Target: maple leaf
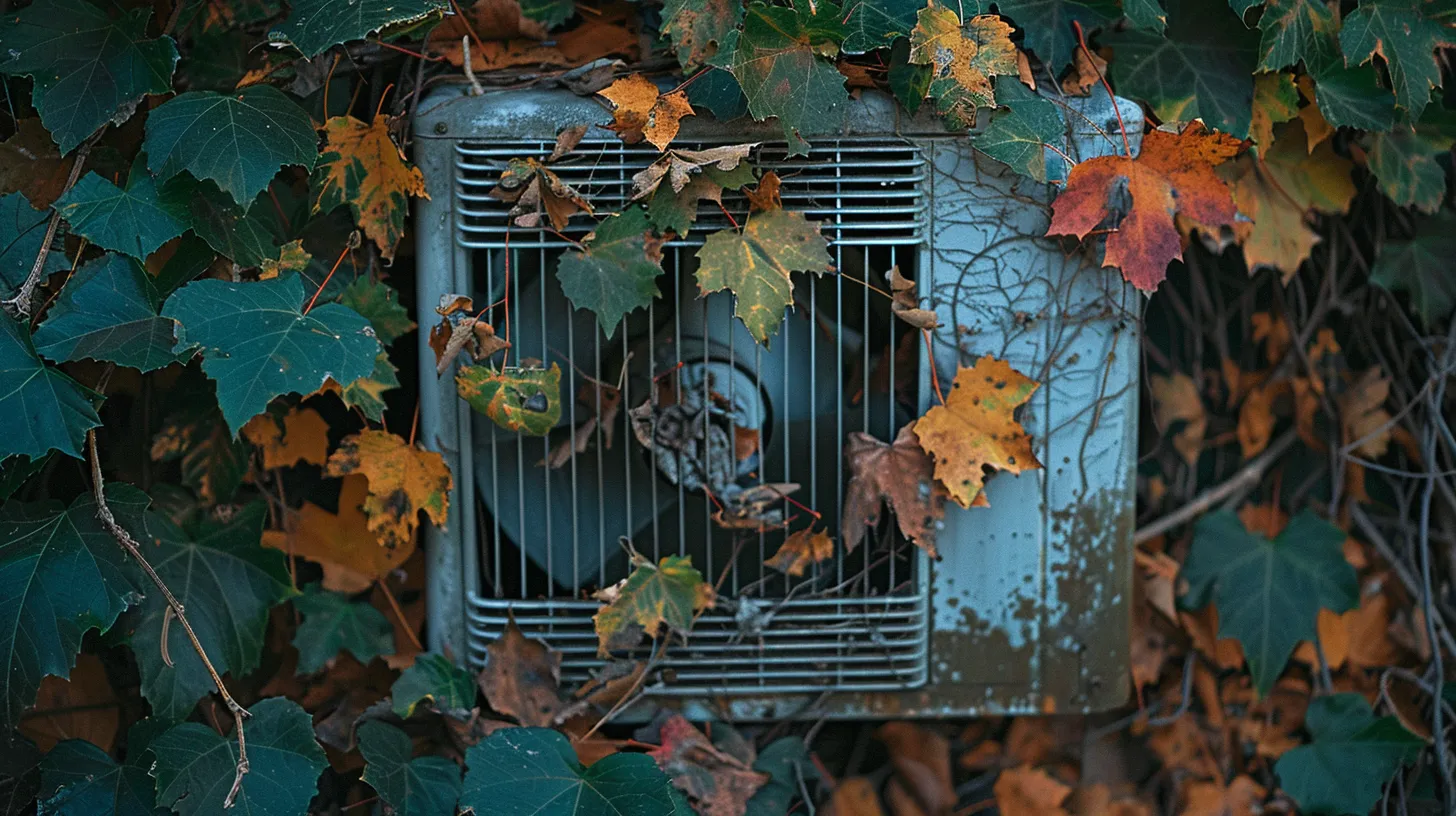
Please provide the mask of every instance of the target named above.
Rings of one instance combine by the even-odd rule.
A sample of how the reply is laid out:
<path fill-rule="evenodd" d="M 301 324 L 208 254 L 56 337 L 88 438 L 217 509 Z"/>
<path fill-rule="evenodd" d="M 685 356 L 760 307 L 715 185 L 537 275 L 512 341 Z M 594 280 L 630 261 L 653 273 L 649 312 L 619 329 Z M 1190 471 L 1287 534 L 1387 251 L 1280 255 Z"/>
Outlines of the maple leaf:
<path fill-rule="evenodd" d="M 405 563 L 415 550 L 413 543 L 392 548 L 381 546 L 361 507 L 368 498 L 369 481 L 364 475 L 355 474 L 343 477 L 340 483 L 336 514 L 307 501 L 296 511 L 284 515 L 283 529 L 263 532 L 262 545 L 314 561 L 323 567 L 323 588 L 333 591 L 352 594 L 361 592 Z"/>
<path fill-rule="evenodd" d="M 493 710 L 516 719 L 521 725 L 529 727 L 552 727 L 557 725 L 557 715 L 569 708 L 559 695 L 561 655 L 539 640 L 525 637 L 512 617 L 501 636 L 487 646 L 488 660 L 476 680 Z"/>
<path fill-rule="evenodd" d="M 660 731 L 660 745 L 649 752 L 663 772 L 672 778 L 674 786 L 686 794 L 697 803 L 698 812 L 707 816 L 743 816 L 748 806 L 748 802 L 770 779 L 770 775 L 752 769 L 751 746 L 746 746 L 749 756 L 739 757 L 718 746 L 680 714 L 675 714 L 662 724 Z"/>
<path fill-rule="evenodd" d="M 559 260 L 556 274 L 564 293 L 576 308 L 584 308 L 594 312 L 604 333 L 610 339 L 627 313 L 648 306 L 660 293 L 655 279 L 664 272 L 660 262 L 648 256 L 647 246 L 650 230 L 647 214 L 641 206 L 633 206 L 602 221 L 593 232 L 584 238 L 580 250 L 563 253 Z"/>
<path fill-rule="evenodd" d="M 324 126 L 327 144 L 319 158 L 312 184 L 314 191 L 313 212 L 328 211 L 347 203 L 366 236 L 374 241 L 384 259 L 391 260 L 404 230 L 410 196 L 429 198 L 421 172 L 408 163 L 389 135 L 389 117 L 379 114 L 370 124 L 348 115 L 329 118 Z"/>
<path fill-rule="evenodd" d="M 803 575 L 808 566 L 832 558 L 834 553 L 833 541 L 825 530 L 814 530 L 812 526 L 799 530 L 789 535 L 773 556 L 764 561 L 765 565 L 795 577 Z"/>
<path fill-rule="evenodd" d="M 1359 693 L 1341 693 L 1317 698 L 1310 702 L 1305 724 L 1312 737 L 1312 743 L 1287 751 L 1274 766 L 1282 788 L 1308 813 L 1367 813 L 1375 806 L 1386 783 L 1398 769 L 1415 761 L 1423 751 L 1424 740 L 1408 731 L 1397 716 L 1375 717 L 1368 702 Z"/>
<path fill-rule="evenodd" d="M 714 605 L 715 592 L 686 556 L 666 556 L 656 565 L 634 552 L 632 573 L 620 584 L 597 593 L 597 598 L 608 602 L 592 617 L 599 641 L 598 655 L 605 657 L 615 650 L 630 649 L 639 642 L 644 633 L 655 637 L 660 627 L 685 638 L 697 613 Z"/>
<path fill-rule="evenodd" d="M 681 67 L 688 72 L 695 70 L 714 55 L 716 45 L 737 28 L 743 17 L 743 4 L 737 0 L 667 0 L 663 3 L 661 32 L 671 38 Z"/>
<path fill-rule="evenodd" d="M 344 438 L 328 460 L 327 471 L 332 477 L 358 473 L 367 477 L 370 490 L 362 508 L 369 520 L 369 527 L 386 547 L 413 546 L 418 511 L 423 511 L 435 525 L 443 526 L 447 520 L 450 493 L 453 483 L 451 474 L 441 455 L 410 444 L 401 437 L 384 431 L 364 430 L 358 434 Z"/>
<path fill-rule="evenodd" d="M 1299 113 L 1299 95 L 1293 75 L 1285 72 L 1259 74 L 1255 77 L 1254 97 L 1249 134 L 1249 138 L 1258 154 L 1264 158 L 1275 141 L 1274 126 L 1294 119 Z"/>
<path fill-rule="evenodd" d="M 1007 363 L 986 354 L 972 367 L 959 369 L 944 404 L 932 407 L 913 427 L 922 447 L 935 460 L 935 475 L 956 502 L 965 508 L 987 505 L 982 490 L 987 467 L 1017 474 L 1042 467 L 1032 449 L 1031 438 L 1013 417 L 1014 410 L 1028 401 L 1040 385 L 1016 371 Z"/>
<path fill-rule="evenodd" d="M 656 192 L 665 177 L 675 193 L 681 192 L 693 178 L 710 170 L 729 172 L 739 168 L 757 143 L 716 146 L 702 150 L 677 149 L 668 151 L 661 157 L 633 176 L 632 202 Z"/>
<path fill-rule="evenodd" d="M 1456 255 L 1456 218 L 1450 210 L 1444 210 L 1435 217 L 1419 223 L 1416 232 L 1409 240 L 1388 242 L 1376 259 L 1371 276 L 1373 282 L 1389 290 L 1404 290 L 1410 293 L 1412 306 L 1429 327 L 1456 308 L 1456 278 L 1450 274 L 1450 262 Z"/>
<path fill-rule="evenodd" d="M 845 498 L 841 536 L 846 552 L 852 552 L 863 540 L 866 529 L 878 526 L 882 504 L 888 503 L 895 515 L 900 532 L 907 539 L 924 549 L 932 557 L 937 557 L 936 539 L 944 514 L 945 488 L 933 478 L 933 461 L 916 438 L 913 423 L 902 428 L 892 444 L 887 444 L 865 433 L 853 432 L 846 438 L 845 455 L 851 474 Z"/>
<path fill-rule="evenodd" d="M 1116 186 L 1124 182 L 1132 205 L 1107 240 L 1103 265 L 1121 268 L 1124 278 L 1146 292 L 1154 290 L 1165 277 L 1169 262 L 1182 258 L 1181 237 L 1173 219 L 1180 215 L 1196 227 L 1213 231 L 1234 225 L 1236 212 L 1229 190 L 1214 172 L 1214 167 L 1237 153 L 1240 142 L 1224 134 L 1208 132 L 1195 122 L 1176 135 L 1153 130 L 1144 137 L 1140 155 L 1135 159 L 1122 156 L 1103 156 L 1081 162 L 1070 170 L 1066 187 L 1053 203 L 1053 216 L 1046 234 L 1084 237 L 1111 215 L 1109 202 Z"/>
<path fill-rule="evenodd" d="M 1361 0 L 1357 9 L 1345 19 L 1339 33 L 1340 45 L 1348 65 L 1360 65 L 1379 55 L 1386 64 L 1399 106 L 1409 111 L 1413 119 L 1419 119 L 1430 99 L 1432 89 L 1441 86 L 1440 59 L 1435 55 L 1438 47 L 1456 45 L 1456 40 L 1450 28 L 1449 10 L 1418 0 Z"/>
<path fill-rule="evenodd" d="M 290 467 L 300 462 L 323 466 L 328 458 L 328 425 L 315 409 L 295 406 L 280 418 L 268 413 L 261 414 L 248 421 L 241 430 L 241 435 L 263 453 L 263 469 Z"/>
<path fill-rule="evenodd" d="M 633 74 L 615 82 L 598 93 L 614 104 L 614 122 L 607 127 L 616 132 L 624 143 L 633 144 L 646 140 L 660 151 L 665 149 L 678 133 L 681 119 L 695 114 L 685 94 L 681 90 L 662 95 L 655 84 L 640 74 Z"/>
<path fill-rule="evenodd" d="M 561 416 L 560 366 L 553 362 L 550 369 L 507 367 L 498 370 L 490 366 L 475 365 L 461 368 L 456 375 L 457 393 L 476 410 L 507 430 L 542 436 L 555 427 Z"/>
<path fill-rule="evenodd" d="M 766 346 L 771 336 L 776 333 L 792 298 L 791 272 L 798 271 L 822 275 L 831 265 L 826 240 L 820 233 L 818 224 L 807 221 L 801 214 L 777 210 L 751 215 L 740 233 L 730 228 L 710 234 L 697 254 L 700 264 L 695 274 L 703 295 L 724 289 L 730 289 L 735 295 L 735 313 L 758 341 Z"/>
<path fill-rule="evenodd" d="M 978 107 L 994 106 L 995 100 L 990 77 L 1017 73 L 1016 48 L 1009 38 L 1013 28 L 995 15 L 974 16 L 963 28 L 956 11 L 932 1 L 919 11 L 916 24 L 910 35 L 909 63 L 932 66 L 932 75 L 927 94 L 936 101 L 938 111 L 955 127 L 970 128 L 975 122 L 975 112 Z"/>
<path fill-rule="evenodd" d="M 462 351 L 466 351 L 474 362 L 485 362 L 496 353 L 510 347 L 510 343 L 496 336 L 491 325 L 473 314 L 473 300 L 467 296 L 450 293 L 441 294 L 441 303 L 435 310 L 443 319 L 431 330 L 428 341 L 435 354 L 437 363 L 437 375 L 442 374 Z"/>
<path fill-rule="evenodd" d="M 896 780 L 917 806 L 915 810 L 922 813 L 947 813 L 953 809 L 957 799 L 952 780 L 950 745 L 945 737 L 933 731 L 908 722 L 892 722 L 881 726 L 875 731 L 875 737 L 884 744 L 889 754 L 890 762 L 896 773 Z M 911 809 L 895 807 L 897 813 Z"/>
<path fill-rule="evenodd" d="M 1187 463 L 1194 464 L 1200 455 L 1207 425 L 1207 416 L 1195 382 L 1185 373 L 1177 372 L 1170 376 L 1154 375 L 1150 378 L 1150 389 L 1153 402 L 1155 420 L 1158 427 L 1166 431 L 1175 423 L 1182 421 L 1183 426 L 1174 437 L 1174 447 Z"/>
<path fill-rule="evenodd" d="M 565 229 L 570 218 L 577 213 L 595 214 L 590 204 L 578 191 L 561 181 L 556 174 L 534 158 L 512 159 L 490 195 L 514 205 L 508 213 L 517 226 L 532 228 L 541 226 L 541 213 L 547 214 L 553 228 L 560 231 Z"/>

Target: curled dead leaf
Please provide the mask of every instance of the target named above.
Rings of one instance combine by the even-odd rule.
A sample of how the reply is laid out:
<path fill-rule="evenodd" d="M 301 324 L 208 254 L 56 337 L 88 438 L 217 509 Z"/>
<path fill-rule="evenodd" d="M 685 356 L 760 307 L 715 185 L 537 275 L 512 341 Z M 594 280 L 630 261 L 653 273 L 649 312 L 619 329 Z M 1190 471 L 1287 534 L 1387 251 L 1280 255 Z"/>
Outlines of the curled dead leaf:
<path fill-rule="evenodd" d="M 917 441 L 913 423 L 901 429 L 893 444 L 887 444 L 867 434 L 856 432 L 849 434 L 844 451 L 851 475 L 845 499 L 841 535 L 846 552 L 853 552 L 864 538 L 866 529 L 878 526 L 882 506 L 887 503 L 894 514 L 901 534 L 936 558 L 936 537 L 944 519 L 946 490 L 933 476 L 933 461 Z"/>
<path fill-rule="evenodd" d="M 917 288 L 915 282 L 904 277 L 896 264 L 886 274 L 892 293 L 891 309 L 893 314 L 919 330 L 932 330 L 940 326 L 936 311 L 920 308 Z"/>
<path fill-rule="evenodd" d="M 633 144 L 645 140 L 661 151 L 675 138 L 679 130 L 681 119 L 695 114 L 684 91 L 676 91 L 662 95 L 654 83 L 640 74 L 633 74 L 615 82 L 597 93 L 614 103 L 614 122 L 607 127 L 617 133 L 624 143 Z"/>
<path fill-rule="evenodd" d="M 512 617 L 501 636 L 487 646 L 487 662 L 477 677 L 477 683 L 493 710 L 513 718 L 526 727 L 555 727 L 558 723 L 558 716 L 571 705 L 559 694 L 561 653 L 551 650 L 543 641 L 525 637 Z"/>
<path fill-rule="evenodd" d="M 813 526 L 796 531 L 789 535 L 774 555 L 765 561 L 765 565 L 795 577 L 803 575 L 809 565 L 827 560 L 833 557 L 834 552 L 833 541 L 825 530 L 815 530 Z"/>

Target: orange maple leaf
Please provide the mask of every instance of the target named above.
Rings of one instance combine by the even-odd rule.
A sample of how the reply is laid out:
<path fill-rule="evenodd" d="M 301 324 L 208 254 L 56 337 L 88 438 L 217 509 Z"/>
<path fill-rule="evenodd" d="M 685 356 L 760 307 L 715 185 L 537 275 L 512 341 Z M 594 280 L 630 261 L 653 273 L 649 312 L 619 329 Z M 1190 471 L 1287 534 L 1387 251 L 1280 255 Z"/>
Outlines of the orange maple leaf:
<path fill-rule="evenodd" d="M 659 150 L 664 150 L 678 133 L 681 118 L 694 115 L 694 111 L 684 92 L 678 91 L 662 94 L 654 83 L 640 74 L 634 74 L 618 80 L 598 93 L 614 104 L 614 121 L 608 128 L 617 132 L 624 143 L 631 144 L 646 140 Z"/>
<path fill-rule="evenodd" d="M 342 440 L 327 462 L 327 472 L 334 477 L 358 473 L 368 479 L 368 495 L 363 504 L 363 510 L 368 519 L 368 529 L 387 547 L 413 547 L 418 511 L 424 511 L 431 521 L 442 526 L 446 522 L 452 479 L 449 469 L 440 454 L 410 444 L 399 436 L 381 431 L 366 430 Z"/>
<path fill-rule="evenodd" d="M 1182 258 L 1181 237 L 1174 220 L 1177 215 L 1192 226 L 1213 231 L 1234 225 L 1236 210 L 1229 188 L 1214 172 L 1214 167 L 1236 154 L 1243 143 L 1225 134 L 1207 131 L 1195 121 L 1177 135 L 1154 130 L 1144 137 L 1140 154 L 1136 159 L 1120 156 L 1104 156 L 1082 162 L 1071 169 L 1066 187 L 1053 203 L 1053 215 L 1047 234 L 1085 237 L 1113 212 L 1109 203 L 1118 184 L 1124 181 L 1132 206 L 1107 238 L 1103 266 L 1120 267 L 1125 279 L 1144 291 L 1153 291 L 1164 279 L 1169 262 Z"/>

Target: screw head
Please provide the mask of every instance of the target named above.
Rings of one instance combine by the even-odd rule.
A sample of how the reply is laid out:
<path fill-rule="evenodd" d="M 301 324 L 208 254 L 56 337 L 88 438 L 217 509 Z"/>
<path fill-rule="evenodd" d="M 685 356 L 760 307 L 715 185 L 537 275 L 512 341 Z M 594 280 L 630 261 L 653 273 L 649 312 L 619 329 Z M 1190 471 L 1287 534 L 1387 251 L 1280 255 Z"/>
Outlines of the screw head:
<path fill-rule="evenodd" d="M 433 129 L 436 134 L 443 135 L 448 132 L 448 126 L 446 122 L 440 121 L 441 122 L 436 122 Z"/>

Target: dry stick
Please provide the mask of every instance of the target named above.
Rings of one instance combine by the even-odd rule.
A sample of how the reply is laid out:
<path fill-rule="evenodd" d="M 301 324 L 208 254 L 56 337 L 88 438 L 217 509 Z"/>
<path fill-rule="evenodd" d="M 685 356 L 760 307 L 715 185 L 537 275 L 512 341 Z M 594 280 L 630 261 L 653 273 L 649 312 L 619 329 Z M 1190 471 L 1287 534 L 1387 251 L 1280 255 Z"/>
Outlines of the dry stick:
<path fill-rule="evenodd" d="M 1241 489 L 1256 483 L 1272 463 L 1281 456 L 1297 440 L 1297 432 L 1291 428 L 1278 438 L 1263 454 L 1251 461 L 1226 481 L 1204 492 L 1177 510 L 1138 529 L 1134 536 L 1134 544 L 1141 544 L 1191 520 L 1217 503 L 1235 494 Z"/>
<path fill-rule="evenodd" d="M 3 307 L 18 319 L 26 319 L 30 317 L 31 303 L 35 289 L 39 284 L 45 264 L 61 219 L 60 211 L 58 207 L 52 212 L 42 244 L 29 274 L 13 298 L 0 302 Z M 61 194 L 62 198 L 75 184 L 92 147 L 104 130 L 104 127 L 81 145 L 74 160 L 66 184 Z"/>
<path fill-rule="evenodd" d="M 243 720 L 251 714 L 234 700 L 226 688 L 218 672 L 210 660 L 185 614 L 185 609 L 141 552 L 140 546 L 130 534 L 117 523 L 104 495 L 104 483 L 99 462 L 94 430 L 87 433 L 88 448 L 97 514 L 103 526 L 139 565 L 163 595 L 170 609 L 182 627 L 235 721 L 239 752 L 233 784 L 224 802 L 224 808 L 231 808 L 240 790 L 243 778 L 250 770 L 247 754 Z"/>
<path fill-rule="evenodd" d="M 399 620 L 402 627 L 412 644 L 418 651 L 423 652 L 425 649 L 405 616 L 403 609 L 383 578 L 377 578 L 376 583 L 381 590 Z"/>
<path fill-rule="evenodd" d="M 1349 507 L 1350 516 L 1365 538 L 1392 567 L 1411 597 L 1420 597 L 1420 580 L 1411 573 L 1408 565 L 1399 557 L 1362 508 L 1357 504 L 1351 503 Z M 1435 623 L 1439 624 L 1436 631 L 1442 644 L 1450 654 L 1456 655 L 1456 639 L 1452 635 L 1444 618 L 1437 614 L 1432 616 Z"/>

